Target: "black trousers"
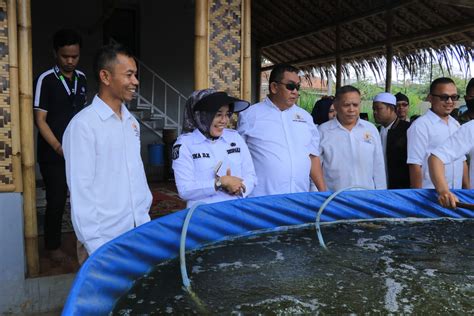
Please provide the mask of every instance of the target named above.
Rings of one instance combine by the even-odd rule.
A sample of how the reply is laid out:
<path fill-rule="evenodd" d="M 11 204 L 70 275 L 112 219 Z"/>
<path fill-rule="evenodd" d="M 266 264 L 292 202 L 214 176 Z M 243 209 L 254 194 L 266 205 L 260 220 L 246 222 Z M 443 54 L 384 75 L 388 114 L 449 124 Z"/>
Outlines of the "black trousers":
<path fill-rule="evenodd" d="M 67 195 L 67 188 L 65 168 L 65 162 L 60 162 L 58 163 L 39 163 L 40 171 L 45 185 L 46 193 L 46 209 L 44 223 L 44 234 L 45 248 L 49 250 L 54 250 L 59 248 L 61 244 L 61 233 L 62 217 L 64 212 Z"/>

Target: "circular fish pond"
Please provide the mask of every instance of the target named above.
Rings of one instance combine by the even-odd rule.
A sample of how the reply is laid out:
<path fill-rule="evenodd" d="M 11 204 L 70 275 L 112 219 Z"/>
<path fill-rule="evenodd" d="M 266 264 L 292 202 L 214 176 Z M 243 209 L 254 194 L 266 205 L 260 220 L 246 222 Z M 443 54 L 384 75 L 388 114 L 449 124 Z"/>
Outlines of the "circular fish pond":
<path fill-rule="evenodd" d="M 186 257 L 187 267 L 191 283 L 191 292 L 183 289 L 178 258 L 158 264 L 153 270 L 136 281 L 130 291 L 119 299 L 111 315 L 200 314 L 275 314 L 336 314 L 363 313 L 436 314 L 474 314 L 474 223 L 473 219 L 457 220 L 439 219 L 426 221 L 378 220 L 367 222 L 339 222 L 323 225 L 322 229 L 328 250 L 321 247 L 315 235 L 314 225 L 237 238 L 210 245 L 188 253 Z"/>

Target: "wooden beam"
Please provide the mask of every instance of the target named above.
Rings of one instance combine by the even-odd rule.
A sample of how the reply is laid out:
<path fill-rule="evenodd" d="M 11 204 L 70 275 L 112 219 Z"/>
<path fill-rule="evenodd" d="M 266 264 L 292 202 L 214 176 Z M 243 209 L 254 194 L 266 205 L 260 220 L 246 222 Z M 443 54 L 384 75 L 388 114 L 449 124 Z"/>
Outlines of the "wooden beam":
<path fill-rule="evenodd" d="M 471 0 L 433 0 L 436 2 L 440 3 L 444 5 L 455 6 L 465 8 L 470 8 L 470 9 L 474 8 L 474 2 Z"/>
<path fill-rule="evenodd" d="M 341 45 L 341 34 L 340 25 L 337 25 L 336 28 L 336 89 L 340 88 L 342 84 L 342 66 Z"/>
<path fill-rule="evenodd" d="M 392 44 L 394 48 L 412 43 L 420 42 L 438 38 L 472 30 L 474 30 L 474 20 L 468 20 L 449 26 L 442 26 L 420 32 L 407 36 L 399 36 L 392 39 Z M 366 45 L 352 48 L 341 52 L 343 58 L 351 58 L 371 54 L 378 52 L 383 52 L 383 48 L 386 43 L 385 40 Z M 324 55 L 298 60 L 287 61 L 289 63 L 298 66 L 302 66 L 310 64 L 316 64 L 334 62 L 336 57 L 334 52 Z M 273 67 L 269 66 L 262 69 L 263 70 L 267 70 Z"/>
<path fill-rule="evenodd" d="M 256 56 L 258 61 L 256 64 L 257 70 L 256 68 L 255 92 L 256 90 L 255 96 L 255 100 L 252 100 L 252 103 L 255 103 L 260 102 L 261 86 L 261 77 L 262 73 L 261 69 L 261 65 L 262 55 L 260 47 L 257 51 L 258 52 Z"/>
<path fill-rule="evenodd" d="M 37 276 L 39 273 L 39 261 L 37 227 L 36 196 L 35 162 L 34 147 L 32 90 L 33 88 L 32 75 L 33 71 L 32 67 L 31 14 L 31 7 L 30 0 L 17 0 L 18 40 L 19 62 L 19 91 L 21 130 L 22 174 L 23 172 L 23 202 L 25 242 L 27 266 L 29 276 Z"/>
<path fill-rule="evenodd" d="M 393 10 L 389 9 L 386 14 L 386 26 L 387 32 L 386 36 L 387 40 L 386 47 L 386 76 L 385 89 L 386 93 L 391 91 L 392 76 L 392 71 L 393 49 L 392 41 L 393 21 Z"/>
<path fill-rule="evenodd" d="M 365 12 L 362 14 L 356 14 L 351 16 L 343 17 L 339 20 L 332 23 L 325 23 L 319 24 L 315 26 L 309 30 L 292 34 L 278 40 L 263 43 L 262 48 L 266 48 L 284 43 L 290 40 L 298 39 L 312 34 L 317 33 L 325 29 L 329 29 L 335 27 L 340 23 L 345 24 L 349 24 L 356 21 L 364 19 L 368 17 L 376 15 L 382 13 L 387 10 L 387 6 L 381 6 Z M 393 1 L 389 8 L 396 9 L 400 7 L 405 6 L 415 1 L 416 0 L 401 0 L 397 1 Z"/>

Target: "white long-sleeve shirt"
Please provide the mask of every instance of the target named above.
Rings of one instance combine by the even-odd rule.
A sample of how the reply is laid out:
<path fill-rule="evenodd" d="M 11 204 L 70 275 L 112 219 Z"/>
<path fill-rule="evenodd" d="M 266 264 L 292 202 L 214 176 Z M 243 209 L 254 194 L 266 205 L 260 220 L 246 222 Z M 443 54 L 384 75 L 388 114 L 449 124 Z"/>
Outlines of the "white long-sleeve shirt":
<path fill-rule="evenodd" d="M 333 119 L 319 126 L 319 130 L 321 137 L 320 145 L 321 159 L 323 167 L 323 171 L 326 184 L 329 190 L 334 191 L 347 187 L 356 185 L 372 189 L 386 189 L 387 187 L 384 159 L 379 133 L 373 124 L 364 120 L 359 119 L 356 125 L 350 131 L 343 127 L 337 119 Z"/>
<path fill-rule="evenodd" d="M 106 242 L 150 220 L 148 213 L 153 199 L 147 183 L 143 165 L 140 154 L 140 135 L 139 124 L 123 104 L 121 110 L 122 120 L 118 117 L 106 103 L 96 96 L 91 105 L 76 115 L 67 127 L 63 139 L 63 147 L 66 164 L 66 174 L 71 199 L 72 221 L 78 240 L 83 243 L 89 255 Z"/>
<path fill-rule="evenodd" d="M 474 155 L 474 120 L 464 124 L 452 135 L 439 146 L 430 152 L 436 156 L 445 164 L 445 168 L 455 161 L 466 159 L 465 158 L 468 153 L 470 158 L 469 171 L 471 189 L 474 188 L 474 161 L 473 163 Z"/>
<path fill-rule="evenodd" d="M 430 109 L 426 113 L 413 122 L 407 132 L 407 163 L 421 166 L 423 176 L 422 183 L 422 188 L 435 188 L 429 176 L 428 158 L 431 152 L 437 147 L 442 144 L 459 129 L 460 125 L 455 119 L 449 116 L 447 123 L 443 120 Z M 465 156 L 460 158 L 445 164 L 445 175 L 450 189 L 462 189 L 463 163 Z"/>
<path fill-rule="evenodd" d="M 258 183 L 251 196 L 258 196 L 302 192 L 308 192 L 310 188 L 310 178 L 311 162 L 310 155 L 319 156 L 319 134 L 311 116 L 308 112 L 296 105 L 282 111 L 267 97 L 263 102 L 257 103 L 239 114 L 238 130 L 247 143 L 251 154 L 257 175 Z"/>
<path fill-rule="evenodd" d="M 218 163 L 223 162 L 217 175 L 224 176 L 228 168 L 231 170 L 231 175 L 241 178 L 246 188 L 243 198 L 253 192 L 256 182 L 256 177 L 251 157 L 247 146 L 241 136 L 234 130 L 228 129 L 224 129 L 223 134 L 217 140 L 211 140 L 207 138 L 196 128 L 192 133 L 183 134 L 177 140 L 173 147 L 173 168 L 177 187 L 180 197 L 187 201 L 187 206 L 190 207 L 198 201 L 209 203 L 235 199 L 239 196 L 229 194 L 220 190 L 216 191 L 215 186 L 215 168 Z"/>

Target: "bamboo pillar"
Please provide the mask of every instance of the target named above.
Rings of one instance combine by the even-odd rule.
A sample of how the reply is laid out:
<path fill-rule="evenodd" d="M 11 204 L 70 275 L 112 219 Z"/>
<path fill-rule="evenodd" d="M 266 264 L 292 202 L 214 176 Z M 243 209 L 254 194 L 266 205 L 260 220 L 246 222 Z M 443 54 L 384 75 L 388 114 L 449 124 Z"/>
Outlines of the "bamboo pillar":
<path fill-rule="evenodd" d="M 195 52 L 194 75 L 194 90 L 204 89 L 209 87 L 209 46 L 208 37 L 209 27 L 208 23 L 209 13 L 209 9 L 208 0 L 196 0 L 195 13 Z"/>
<path fill-rule="evenodd" d="M 250 101 L 251 99 L 251 0 L 242 0 L 242 24 L 241 26 L 242 30 L 241 35 L 242 33 L 242 57 L 241 70 L 242 74 L 241 81 L 241 98 Z"/>
<path fill-rule="evenodd" d="M 21 130 L 21 149 L 22 157 L 24 217 L 25 241 L 27 264 L 28 272 L 29 276 L 35 276 L 39 274 L 38 242 L 37 235 L 36 199 L 35 184 L 35 165 L 34 146 L 32 96 L 32 59 L 31 26 L 31 15 L 30 0 L 17 0 L 18 30 L 19 72 L 19 91 Z"/>
<path fill-rule="evenodd" d="M 12 142 L 12 156 L 13 178 L 15 186 L 15 192 L 22 192 L 23 188 L 21 164 L 21 150 L 20 133 L 19 100 L 18 77 L 18 51 L 17 47 L 18 43 L 17 32 L 16 0 L 7 0 L 8 27 L 9 64 L 9 80 L 10 98 Z"/>
<path fill-rule="evenodd" d="M 387 29 L 387 33 L 386 56 L 386 76 L 385 89 L 386 93 L 391 91 L 392 76 L 392 71 L 393 49 L 392 39 L 393 19 L 393 12 L 390 8 L 387 12 L 386 25 Z"/>

